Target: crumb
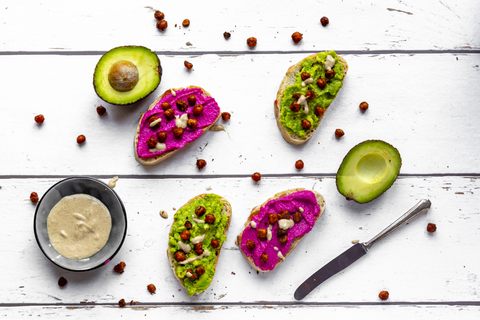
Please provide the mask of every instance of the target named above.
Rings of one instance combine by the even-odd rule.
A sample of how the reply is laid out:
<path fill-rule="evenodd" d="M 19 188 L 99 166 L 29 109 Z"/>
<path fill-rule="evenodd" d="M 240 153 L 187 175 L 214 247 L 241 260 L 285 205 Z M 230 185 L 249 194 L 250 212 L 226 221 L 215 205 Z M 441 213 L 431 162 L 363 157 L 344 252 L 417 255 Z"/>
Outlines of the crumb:
<path fill-rule="evenodd" d="M 124 271 L 125 266 L 126 266 L 125 262 L 121 261 L 123 262 L 121 262 L 114 266 L 113 270 L 115 273 L 122 274 Z"/>
<path fill-rule="evenodd" d="M 187 47 L 188 46 L 192 46 L 192 43 L 188 42 L 186 42 Z"/>
<path fill-rule="evenodd" d="M 213 187 L 210 186 L 206 187 L 206 190 L 212 190 L 212 188 Z"/>
<path fill-rule="evenodd" d="M 126 303 L 124 299 L 120 299 L 122 300 L 118 300 L 120 301 L 118 302 L 120 307 L 125 307 Z"/>
<path fill-rule="evenodd" d="M 164 210 L 160 210 L 160 211 L 159 213 L 162 218 L 167 219 L 168 217 L 168 213 Z"/>
<path fill-rule="evenodd" d="M 231 272 L 232 275 L 237 275 L 233 272 Z"/>
<path fill-rule="evenodd" d="M 352 240 L 351 242 L 352 244 L 356 244 L 359 243 L 359 240 Z"/>

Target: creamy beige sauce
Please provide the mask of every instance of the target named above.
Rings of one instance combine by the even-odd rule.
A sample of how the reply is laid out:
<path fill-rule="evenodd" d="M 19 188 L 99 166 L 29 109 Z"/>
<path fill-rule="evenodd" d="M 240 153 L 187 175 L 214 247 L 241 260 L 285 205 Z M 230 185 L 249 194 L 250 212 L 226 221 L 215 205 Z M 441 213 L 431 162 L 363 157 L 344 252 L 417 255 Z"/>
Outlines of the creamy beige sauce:
<path fill-rule="evenodd" d="M 278 221 L 278 226 L 280 229 L 287 230 L 293 227 L 294 223 L 294 221 L 290 219 L 282 219 Z"/>
<path fill-rule="evenodd" d="M 191 240 L 192 243 L 195 244 L 199 243 L 203 241 L 205 237 L 205 234 L 201 235 L 200 235 L 192 239 Z"/>
<path fill-rule="evenodd" d="M 188 253 L 192 250 L 191 249 L 190 245 L 182 242 L 183 241 L 178 241 L 178 246 L 179 244 L 180 249 L 186 253 Z"/>
<path fill-rule="evenodd" d="M 277 256 L 279 259 L 284 260 L 285 260 L 285 255 L 284 257 L 281 251 L 278 251 Z"/>
<path fill-rule="evenodd" d="M 314 79 L 313 78 L 309 78 L 305 80 L 302 82 L 302 87 L 306 87 L 305 86 L 314 82 Z"/>
<path fill-rule="evenodd" d="M 250 224 L 253 229 L 256 229 L 257 225 L 254 221 L 251 221 Z"/>
<path fill-rule="evenodd" d="M 166 144 L 164 143 L 160 143 L 158 141 L 155 147 L 156 148 L 150 149 L 149 148 L 149 152 L 154 153 L 158 151 L 161 151 L 166 149 Z"/>
<path fill-rule="evenodd" d="M 267 239 L 269 242 L 272 238 L 272 232 L 271 232 L 273 225 L 270 224 L 267 230 Z"/>
<path fill-rule="evenodd" d="M 186 260 L 179 262 L 179 264 L 183 264 L 182 265 L 190 263 L 196 260 L 200 260 L 201 259 L 205 256 L 206 257 L 210 256 L 210 252 L 209 251 L 205 249 L 203 253 L 200 255 L 193 257 L 190 258 Z"/>
<path fill-rule="evenodd" d="M 298 103 L 304 107 L 304 113 L 307 114 L 309 113 L 309 108 L 307 100 L 305 96 L 303 95 L 302 94 L 298 100 Z"/>
<path fill-rule="evenodd" d="M 92 256 L 103 248 L 109 237 L 112 225 L 110 214 L 106 206 L 99 200 L 91 196 L 84 194 L 76 194 L 62 198 L 53 208 L 48 215 L 47 222 L 47 229 L 50 240 L 55 250 L 64 257 L 71 259 L 83 259 Z"/>
<path fill-rule="evenodd" d="M 160 118 L 158 118 L 158 119 L 151 122 L 149 126 L 152 127 L 153 127 L 160 123 L 162 119 Z"/>
<path fill-rule="evenodd" d="M 205 221 L 200 219 L 195 218 L 195 216 L 192 216 L 192 220 L 197 223 L 205 223 Z"/>
<path fill-rule="evenodd" d="M 175 118 L 176 118 L 175 123 L 176 127 L 181 127 L 179 128 L 185 129 L 187 126 L 188 116 L 189 115 L 185 113 L 180 116 L 176 115 Z"/>
<path fill-rule="evenodd" d="M 328 71 L 332 70 L 333 66 L 334 68 L 335 62 L 334 58 L 330 55 L 329 54 L 326 58 L 325 65 L 325 69 Z"/>

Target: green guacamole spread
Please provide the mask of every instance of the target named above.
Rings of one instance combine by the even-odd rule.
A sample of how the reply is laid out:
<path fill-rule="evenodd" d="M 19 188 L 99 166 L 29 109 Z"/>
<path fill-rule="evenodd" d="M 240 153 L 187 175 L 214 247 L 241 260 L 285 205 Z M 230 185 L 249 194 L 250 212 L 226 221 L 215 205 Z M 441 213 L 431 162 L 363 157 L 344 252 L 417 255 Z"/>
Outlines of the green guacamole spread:
<path fill-rule="evenodd" d="M 228 222 L 228 215 L 222 214 L 223 204 L 218 195 L 214 194 L 209 194 L 199 199 L 195 199 L 187 206 L 182 207 L 175 215 L 172 230 L 169 236 L 169 249 L 172 256 L 180 249 L 178 242 L 181 241 L 191 246 L 192 250 L 186 254 L 186 259 L 197 256 L 194 249 L 194 244 L 190 241 L 196 237 L 205 234 L 205 238 L 202 242 L 202 249 L 210 251 L 210 255 L 183 265 L 173 259 L 176 267 L 175 272 L 178 277 L 184 280 L 184 284 L 188 292 L 189 296 L 206 290 L 212 281 L 215 271 L 214 266 L 218 251 L 221 247 L 223 243 L 227 239 L 224 230 Z M 189 279 L 186 275 L 188 269 L 195 270 L 198 266 L 203 266 L 206 272 L 197 279 Z M 186 229 L 185 224 L 188 219 L 193 226 L 189 230 L 191 234 L 189 240 L 181 240 L 180 233 Z M 198 223 L 193 220 L 192 216 L 198 219 L 205 220 L 206 214 L 214 214 L 215 220 L 214 224 Z M 206 213 L 198 218 L 195 214 L 195 209 L 200 206 L 205 207 Z M 219 241 L 218 247 L 214 248 L 210 245 L 213 238 Z"/>
<path fill-rule="evenodd" d="M 344 76 L 344 68 L 342 64 L 338 62 L 338 57 L 334 51 L 318 53 L 314 59 L 307 59 L 302 62 L 302 68 L 300 72 L 295 75 L 295 84 L 290 86 L 284 91 L 281 103 L 281 113 L 280 121 L 284 127 L 290 134 L 294 133 L 303 138 L 308 132 L 317 127 L 319 118 L 315 113 L 315 108 L 319 106 L 325 110 L 335 98 L 342 85 L 342 80 Z M 305 115 L 303 106 L 298 112 L 291 111 L 290 104 L 294 101 L 298 101 L 292 95 L 298 93 L 305 95 L 308 90 L 313 90 L 315 93 L 315 98 L 312 100 L 308 100 L 309 112 Z M 330 79 L 325 78 L 325 62 L 328 55 L 330 55 L 334 58 L 335 62 L 333 69 L 336 75 Z M 301 72 L 306 72 L 310 74 L 314 81 L 302 88 Z M 320 89 L 317 84 L 317 80 L 321 78 L 325 79 L 327 83 L 325 89 Z M 302 127 L 301 123 L 303 119 L 310 121 L 311 125 L 310 129 L 306 130 Z"/>

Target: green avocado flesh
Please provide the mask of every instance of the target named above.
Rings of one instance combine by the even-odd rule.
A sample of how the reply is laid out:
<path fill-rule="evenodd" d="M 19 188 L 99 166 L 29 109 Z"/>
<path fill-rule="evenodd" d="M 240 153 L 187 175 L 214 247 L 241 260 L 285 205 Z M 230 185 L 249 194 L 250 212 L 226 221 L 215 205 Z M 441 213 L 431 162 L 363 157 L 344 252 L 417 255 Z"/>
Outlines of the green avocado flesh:
<path fill-rule="evenodd" d="M 289 134 L 295 134 L 301 137 L 305 137 L 307 133 L 317 127 L 319 122 L 319 117 L 315 113 L 315 108 L 320 107 L 325 110 L 335 98 L 342 85 L 342 80 L 344 77 L 344 68 L 342 63 L 339 63 L 338 57 L 333 50 L 328 52 L 319 52 L 314 59 L 307 59 L 302 62 L 302 68 L 300 72 L 295 75 L 295 84 L 291 85 L 284 91 L 281 103 L 280 121 Z M 308 100 L 309 112 L 305 115 L 303 106 L 299 111 L 295 112 L 290 109 L 290 106 L 293 101 L 298 101 L 292 95 L 298 93 L 305 95 L 308 90 L 313 90 L 315 93 L 315 98 L 312 100 Z M 325 61 L 328 55 L 332 56 L 335 60 L 335 64 L 333 68 L 335 75 L 332 79 L 325 79 Z M 307 85 L 302 87 L 301 73 L 308 72 L 313 79 L 313 83 Z M 326 80 L 327 83 L 325 88 L 321 90 L 316 81 L 321 78 Z M 306 130 L 302 127 L 301 123 L 303 119 L 310 121 L 311 125 L 310 129 Z"/>
<path fill-rule="evenodd" d="M 194 249 L 194 244 L 190 241 L 196 237 L 205 234 L 205 238 L 202 242 L 202 249 L 210 251 L 210 255 L 184 265 L 180 264 L 174 259 L 175 267 L 175 272 L 179 279 L 184 279 L 184 284 L 188 292 L 189 296 L 206 290 L 212 281 L 215 271 L 215 263 L 218 252 L 221 248 L 223 243 L 227 239 L 224 232 L 228 222 L 228 218 L 227 214 L 222 214 L 222 210 L 224 205 L 219 196 L 214 194 L 208 194 L 201 198 L 193 200 L 190 204 L 181 208 L 174 216 L 174 223 L 169 238 L 169 251 L 172 256 L 180 249 L 178 242 L 181 241 L 192 247 L 191 253 L 186 253 L 186 259 L 197 256 Z M 188 269 L 192 269 L 195 274 L 195 269 L 202 265 L 205 269 L 205 273 L 195 280 L 188 278 L 186 275 Z M 214 214 L 215 220 L 214 224 L 198 223 L 193 220 L 192 216 L 198 219 L 205 220 L 206 214 Z M 188 240 L 181 240 L 180 233 L 186 229 L 185 224 L 187 220 L 191 222 L 190 237 Z M 200 206 L 204 206 L 206 210 L 205 214 L 199 217 L 195 216 L 195 209 Z M 219 241 L 219 246 L 214 249 L 211 245 L 211 239 L 215 239 Z"/>
<path fill-rule="evenodd" d="M 131 104 L 144 98 L 156 89 L 161 80 L 162 70 L 159 59 L 155 53 L 147 48 L 139 46 L 125 46 L 115 48 L 109 51 L 102 56 L 97 64 L 94 74 L 94 87 L 97 94 L 100 98 L 109 103 L 119 105 Z"/>
<path fill-rule="evenodd" d="M 398 150 L 386 142 L 378 140 L 368 140 L 357 145 L 348 152 L 339 168 L 336 178 L 337 190 L 349 200 L 353 200 L 359 203 L 366 203 L 378 197 L 392 185 L 396 179 L 402 163 Z"/>

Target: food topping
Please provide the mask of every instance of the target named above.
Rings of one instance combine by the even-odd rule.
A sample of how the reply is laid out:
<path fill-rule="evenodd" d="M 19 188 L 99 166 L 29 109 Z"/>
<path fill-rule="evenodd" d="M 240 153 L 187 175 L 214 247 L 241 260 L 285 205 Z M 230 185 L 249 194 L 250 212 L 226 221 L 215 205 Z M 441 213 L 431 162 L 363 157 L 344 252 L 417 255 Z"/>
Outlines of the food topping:
<path fill-rule="evenodd" d="M 148 147 L 151 148 L 155 148 L 157 143 L 158 143 L 158 142 L 155 137 L 152 136 L 152 138 L 151 136 L 147 142 Z"/>
<path fill-rule="evenodd" d="M 184 66 L 189 70 L 191 70 L 193 68 L 193 64 L 185 60 L 184 62 Z"/>
<path fill-rule="evenodd" d="M 43 123 L 45 119 L 43 115 L 41 114 L 36 116 L 35 115 L 34 119 L 37 124 L 41 124 Z"/>
<path fill-rule="evenodd" d="M 301 123 L 301 124 L 303 128 L 303 129 L 308 130 L 311 128 L 311 124 L 309 120 L 303 119 Z"/>
<path fill-rule="evenodd" d="M 176 253 L 175 251 L 174 257 L 176 261 L 181 262 L 185 260 L 186 258 L 185 253 L 182 251 L 177 251 Z"/>
<path fill-rule="evenodd" d="M 38 194 L 36 192 L 32 192 L 30 195 L 30 199 L 32 203 L 38 203 L 39 199 Z"/>
<path fill-rule="evenodd" d="M 156 11 L 155 11 L 154 15 L 155 19 L 159 20 L 163 20 L 165 16 L 164 13 L 158 10 Z"/>
<path fill-rule="evenodd" d="M 194 106 L 196 103 L 196 96 L 192 94 L 191 94 L 189 95 L 188 95 L 187 99 L 188 103 L 190 106 Z"/>
<path fill-rule="evenodd" d="M 179 248 L 186 253 L 190 253 L 191 251 L 191 246 L 188 244 L 181 241 L 178 241 Z"/>
<path fill-rule="evenodd" d="M 183 134 L 184 132 L 183 128 L 179 127 L 177 127 L 173 129 L 173 134 L 176 138 L 180 138 Z"/>
<path fill-rule="evenodd" d="M 304 168 L 304 164 L 302 160 L 297 160 L 295 163 L 295 168 L 299 170 L 300 170 Z"/>
<path fill-rule="evenodd" d="M 79 135 L 77 138 L 77 143 L 80 144 L 81 144 L 85 143 L 86 139 L 87 138 L 83 135 Z"/>
<path fill-rule="evenodd" d="M 206 211 L 205 207 L 201 206 L 197 207 L 195 210 L 195 214 L 199 217 L 206 213 Z"/>
<path fill-rule="evenodd" d="M 211 214 L 207 214 L 205 217 L 205 222 L 208 224 L 212 224 L 214 223 L 216 218 L 215 219 L 215 215 Z"/>
<path fill-rule="evenodd" d="M 205 268 L 202 266 L 198 266 L 200 267 L 197 267 L 195 271 L 196 271 L 197 275 L 201 276 L 202 275 L 205 273 Z"/>
<path fill-rule="evenodd" d="M 193 109 L 193 113 L 195 116 L 199 116 L 202 115 L 203 111 L 203 106 L 198 104 L 196 105 L 195 105 Z"/>
<path fill-rule="evenodd" d="M 176 105 L 178 109 L 178 110 L 182 111 L 182 112 L 186 110 L 187 106 L 187 104 L 185 100 L 178 100 L 176 101 Z M 184 115 L 186 115 L 185 113 Z"/>
<path fill-rule="evenodd" d="M 249 225 L 244 229 L 240 246 L 242 250 L 253 262 L 257 266 L 263 270 L 272 270 L 280 258 L 276 251 L 281 252 L 282 255 L 286 255 L 289 250 L 294 239 L 303 236 L 311 230 L 315 222 L 316 217 L 320 214 L 320 207 L 313 192 L 304 190 L 296 192 L 281 198 L 268 201 L 265 205 L 261 207 L 257 215 L 250 219 L 260 226 L 266 226 L 268 223 L 272 233 L 278 235 L 267 240 L 267 229 L 254 229 Z M 297 223 L 290 219 L 290 212 L 296 212 L 300 206 L 304 209 L 303 218 Z M 261 260 L 261 254 L 265 254 L 269 257 L 267 263 Z M 273 223 L 272 214 L 278 215 L 278 222 Z M 281 229 L 280 226 L 289 227 L 288 229 Z M 259 230 L 263 230 L 264 234 L 258 234 Z M 256 245 L 259 249 L 252 250 Z M 249 243 L 251 240 L 255 245 Z M 275 246 L 278 250 L 274 250 Z M 263 236 L 266 238 L 259 238 Z"/>
<path fill-rule="evenodd" d="M 195 250 L 196 254 L 200 255 L 205 251 L 202 248 L 202 243 L 200 242 L 201 243 L 196 243 L 194 247 L 194 252 Z"/>
<path fill-rule="evenodd" d="M 183 28 L 184 27 L 188 27 L 190 24 L 190 20 L 188 19 L 184 19 L 182 23 Z"/>
<path fill-rule="evenodd" d="M 183 240 L 188 240 L 190 237 L 190 232 L 187 230 L 183 230 L 180 234 L 180 238 Z"/>
<path fill-rule="evenodd" d="M 295 223 L 299 223 L 303 217 L 301 213 L 301 212 L 298 211 L 296 212 L 292 215 L 292 218 Z"/>
<path fill-rule="evenodd" d="M 249 240 L 246 242 L 246 246 L 249 250 L 253 250 L 254 249 L 256 244 L 255 245 L 255 241 Z"/>
<path fill-rule="evenodd" d="M 302 87 L 306 87 L 309 83 L 310 84 L 314 82 L 314 79 L 312 78 L 309 78 L 305 79 L 302 83 Z"/>
<path fill-rule="evenodd" d="M 335 133 L 336 138 L 340 138 L 345 134 L 343 130 L 341 129 L 337 129 L 336 128 Z"/>
<path fill-rule="evenodd" d="M 324 114 L 325 110 L 321 107 L 316 107 L 314 112 L 316 116 L 317 115 L 319 117 Z"/>
<path fill-rule="evenodd" d="M 261 174 L 257 172 L 255 172 L 251 177 L 253 181 L 257 182 L 261 180 Z"/>
<path fill-rule="evenodd" d="M 203 242 L 205 238 L 206 234 L 202 234 L 202 235 L 197 236 L 190 241 L 194 244 L 197 244 Z"/>
<path fill-rule="evenodd" d="M 192 228 L 192 224 L 191 222 L 187 220 L 184 225 L 187 230 L 191 229 Z"/>
<path fill-rule="evenodd" d="M 251 37 L 247 39 L 247 44 L 250 48 L 254 48 L 257 44 L 257 39 L 255 37 Z"/>
<path fill-rule="evenodd" d="M 311 77 L 310 73 L 304 72 L 302 72 L 301 75 L 301 80 L 304 81 L 310 78 L 311 78 Z M 305 87 L 304 85 L 301 86 Z"/>
<path fill-rule="evenodd" d="M 325 77 L 329 79 L 331 79 L 335 77 L 335 72 L 333 69 L 325 72 Z"/>
<path fill-rule="evenodd" d="M 264 253 L 263 253 L 260 258 L 261 262 L 266 263 L 267 263 L 268 259 L 268 255 Z"/>
<path fill-rule="evenodd" d="M 307 103 L 306 98 L 304 95 L 301 95 L 298 101 L 298 104 L 304 107 L 304 113 L 307 114 L 309 113 L 308 101 Z"/>
<path fill-rule="evenodd" d="M 155 116 L 153 116 L 149 118 L 149 126 L 152 128 L 156 127 L 160 123 L 162 119 Z"/>
<path fill-rule="evenodd" d="M 67 282 L 66 278 L 62 277 L 60 277 L 58 281 L 58 285 L 61 287 L 64 287 L 67 283 Z"/>
<path fill-rule="evenodd" d="M 330 55 L 329 54 L 326 58 L 325 63 L 325 68 L 327 71 L 331 71 L 335 64 L 335 59 Z"/>
<path fill-rule="evenodd" d="M 290 108 L 293 112 L 297 112 L 299 111 L 301 107 L 299 103 L 296 101 L 292 101 L 291 105 L 290 103 Z"/>
<path fill-rule="evenodd" d="M 294 32 L 291 37 L 292 37 L 293 42 L 296 44 L 300 42 L 303 38 L 303 34 L 302 34 L 299 32 Z"/>
<path fill-rule="evenodd" d="M 203 258 L 203 257 L 207 257 L 210 256 L 210 252 L 207 250 L 203 250 L 205 251 L 201 254 L 194 257 L 192 257 L 184 261 L 178 262 L 183 265 L 189 264 L 197 260 L 199 260 Z"/>
<path fill-rule="evenodd" d="M 279 259 L 284 260 L 285 260 L 285 258 L 281 251 L 278 251 L 277 256 Z"/>
<path fill-rule="evenodd" d="M 325 88 L 327 84 L 326 79 L 322 78 L 321 78 L 317 80 L 317 85 L 320 89 L 324 89 Z"/>
<path fill-rule="evenodd" d="M 218 247 L 220 243 L 219 242 L 218 240 L 214 239 L 212 239 L 211 242 L 211 247 L 216 248 Z"/>
<path fill-rule="evenodd" d="M 171 107 L 170 103 L 166 102 L 164 102 L 161 104 L 161 108 L 164 110 L 170 109 Z"/>
<path fill-rule="evenodd" d="M 362 111 L 366 111 L 368 109 L 369 105 L 368 103 L 364 101 L 365 102 L 361 102 L 359 106 L 360 110 Z"/>
<path fill-rule="evenodd" d="M 431 233 L 435 232 L 437 228 L 436 229 L 436 224 L 430 223 L 429 222 L 427 226 L 427 230 L 430 234 Z"/>
<path fill-rule="evenodd" d="M 226 112 L 223 112 L 221 115 L 223 121 L 228 121 L 231 117 L 230 113 Z"/>
<path fill-rule="evenodd" d="M 257 237 L 261 240 L 266 240 L 267 238 L 267 230 L 262 228 L 261 228 L 257 230 Z"/>
<path fill-rule="evenodd" d="M 269 224 L 273 225 L 274 224 L 278 221 L 278 217 L 277 214 L 273 213 L 269 213 L 271 214 L 268 214 L 268 220 Z M 253 221 L 251 221 L 251 223 L 256 223 Z"/>
<path fill-rule="evenodd" d="M 162 30 L 160 31 L 164 31 L 168 26 L 168 24 L 166 20 L 159 20 L 156 25 L 157 29 Z"/>
<path fill-rule="evenodd" d="M 253 229 L 256 229 L 257 225 L 256 222 L 252 221 L 251 220 L 250 224 Z"/>
<path fill-rule="evenodd" d="M 205 160 L 203 159 L 199 159 L 196 161 L 196 165 L 199 170 L 203 169 L 206 165 L 207 164 Z"/>
<path fill-rule="evenodd" d="M 329 24 L 329 20 L 328 18 L 324 16 L 324 17 L 321 18 L 320 21 L 323 27 L 325 27 Z"/>
<path fill-rule="evenodd" d="M 315 97 L 315 92 L 312 90 L 308 90 L 305 95 L 305 98 L 311 100 L 313 100 Z"/>
<path fill-rule="evenodd" d="M 384 300 L 388 300 L 389 296 L 389 292 L 387 291 L 381 291 L 378 296 L 379 296 L 380 299 L 386 301 Z"/>
<path fill-rule="evenodd" d="M 197 125 L 197 120 L 195 119 L 188 119 L 187 122 L 187 126 L 190 128 L 194 129 Z"/>

